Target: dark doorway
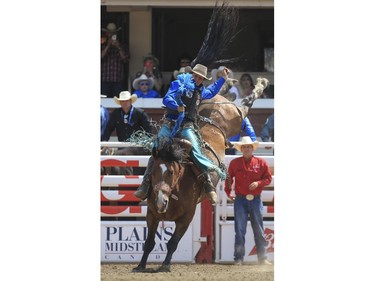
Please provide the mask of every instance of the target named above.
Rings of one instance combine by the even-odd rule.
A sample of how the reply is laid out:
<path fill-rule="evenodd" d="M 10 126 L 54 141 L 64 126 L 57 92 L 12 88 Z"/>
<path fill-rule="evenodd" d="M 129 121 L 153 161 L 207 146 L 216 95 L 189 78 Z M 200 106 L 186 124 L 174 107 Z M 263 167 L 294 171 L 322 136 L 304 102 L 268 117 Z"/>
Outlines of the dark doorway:
<path fill-rule="evenodd" d="M 153 52 L 160 60 L 161 67 L 163 71 L 174 71 L 178 66 L 177 59 L 180 54 L 187 52 L 194 58 L 198 52 L 207 30 L 207 26 L 212 13 L 212 8 L 196 8 L 192 9 L 182 8 L 157 8 L 153 10 L 153 16 L 152 20 L 153 24 L 152 38 Z M 230 58 L 241 57 L 241 59 L 236 65 L 230 66 L 234 71 L 247 72 L 257 72 L 266 71 L 264 65 L 265 49 L 274 48 L 274 9 L 240 9 L 240 17 L 238 29 L 241 31 L 236 38 L 231 47 L 223 56 L 223 58 Z"/>

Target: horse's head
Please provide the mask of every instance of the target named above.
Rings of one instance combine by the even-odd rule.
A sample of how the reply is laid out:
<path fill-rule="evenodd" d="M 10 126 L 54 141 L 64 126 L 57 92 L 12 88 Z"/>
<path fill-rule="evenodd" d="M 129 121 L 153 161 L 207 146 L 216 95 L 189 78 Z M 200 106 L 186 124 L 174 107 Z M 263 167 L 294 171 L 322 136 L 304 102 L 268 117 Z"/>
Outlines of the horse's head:
<path fill-rule="evenodd" d="M 180 174 L 182 168 L 180 164 L 176 161 L 170 162 L 165 162 L 160 159 L 156 159 L 153 166 L 152 178 L 153 186 L 153 191 L 156 196 L 156 200 L 155 204 L 159 213 L 164 213 L 167 211 L 169 200 L 173 190 L 179 188 L 179 184 Z"/>
<path fill-rule="evenodd" d="M 173 190 L 179 188 L 179 181 L 183 167 L 180 163 L 182 159 L 186 156 L 183 149 L 179 145 L 168 140 L 159 141 L 158 147 L 153 149 L 153 155 L 154 161 L 151 181 L 153 186 L 153 191 L 156 197 L 156 202 L 155 202 L 158 213 L 165 213 L 167 210 L 169 199 L 171 195 Z"/>

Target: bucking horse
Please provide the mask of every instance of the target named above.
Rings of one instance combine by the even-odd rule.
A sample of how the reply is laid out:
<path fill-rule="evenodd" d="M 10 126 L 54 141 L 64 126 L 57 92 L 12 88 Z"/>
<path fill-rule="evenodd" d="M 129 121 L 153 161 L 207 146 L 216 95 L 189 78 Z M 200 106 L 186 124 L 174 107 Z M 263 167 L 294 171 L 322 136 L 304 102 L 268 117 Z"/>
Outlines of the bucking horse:
<path fill-rule="evenodd" d="M 203 190 L 202 183 L 197 178 L 198 169 L 188 155 L 192 146 L 188 140 L 174 138 L 173 142 L 165 140 L 159 140 L 159 145 L 151 150 L 154 162 L 151 180 L 152 190 L 147 200 L 147 212 L 146 219 L 148 231 L 143 254 L 140 262 L 133 272 L 169 272 L 172 256 L 176 250 L 180 240 L 188 228 L 194 216 L 197 204 L 206 198 L 206 194 Z M 202 149 L 208 158 L 219 167 L 226 171 L 224 163 L 225 149 L 231 146 L 227 138 L 239 134 L 243 118 L 248 115 L 248 111 L 255 99 L 259 97 L 268 84 L 268 80 L 264 78 L 258 78 L 254 95 L 242 101 L 241 107 L 217 94 L 213 99 L 203 101 L 199 108 L 199 133 L 202 138 Z M 145 269 L 148 257 L 155 245 L 155 236 L 160 221 L 175 221 L 175 230 L 167 244 L 167 254 L 161 266 L 156 270 Z M 212 183 L 216 186 L 220 180 L 216 172 L 211 174 Z"/>

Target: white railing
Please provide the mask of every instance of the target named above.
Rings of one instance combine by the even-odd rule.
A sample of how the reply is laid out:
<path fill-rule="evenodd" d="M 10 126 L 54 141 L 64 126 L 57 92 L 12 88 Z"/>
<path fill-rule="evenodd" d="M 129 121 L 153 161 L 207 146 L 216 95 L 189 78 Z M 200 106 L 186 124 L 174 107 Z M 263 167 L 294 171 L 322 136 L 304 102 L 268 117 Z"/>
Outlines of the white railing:
<path fill-rule="evenodd" d="M 101 178 L 101 187 L 110 188 L 113 190 L 101 189 L 101 202 L 113 202 L 117 203 L 122 202 L 133 202 L 133 206 L 109 205 L 101 206 L 102 211 L 101 213 L 102 217 L 112 216 L 113 217 L 120 216 L 118 217 L 136 216 L 145 217 L 147 206 L 139 206 L 140 200 L 132 195 L 135 187 L 137 187 L 142 183 L 143 175 L 103 175 Z M 101 155 L 101 167 L 117 166 L 126 167 L 145 167 L 147 166 L 150 155 Z M 225 220 L 229 217 L 233 217 L 233 204 L 227 203 L 226 196 L 224 191 L 223 182 L 219 182 L 218 187 L 218 193 L 221 203 L 216 206 L 216 215 L 219 220 Z M 101 147 L 141 147 L 135 144 L 127 142 L 101 142 Z M 262 198 L 264 202 L 273 202 L 274 194 L 274 190 L 265 190 L 262 194 Z M 273 152 L 274 142 L 260 142 L 258 150 L 263 148 Z M 266 160 L 267 164 L 272 168 L 274 167 L 274 155 L 257 155 Z M 228 167 L 231 160 L 240 156 L 238 155 L 225 155 L 224 164 Z M 273 217 L 273 208 L 266 207 L 264 211 L 264 217 Z M 268 187 L 274 187 L 274 176 L 271 183 Z M 114 190 L 112 188 L 119 188 Z"/>

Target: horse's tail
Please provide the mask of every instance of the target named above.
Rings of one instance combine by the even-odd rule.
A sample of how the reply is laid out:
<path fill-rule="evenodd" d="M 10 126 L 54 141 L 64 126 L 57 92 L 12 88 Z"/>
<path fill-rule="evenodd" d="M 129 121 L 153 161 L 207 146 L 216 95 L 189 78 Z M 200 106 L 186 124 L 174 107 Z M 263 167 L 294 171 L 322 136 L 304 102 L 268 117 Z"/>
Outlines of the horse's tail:
<path fill-rule="evenodd" d="M 239 20 L 239 12 L 237 8 L 229 6 L 227 2 L 224 2 L 220 7 L 216 1 L 208 26 L 204 40 L 196 57 L 191 64 L 192 67 L 199 63 L 208 66 L 219 63 L 222 64 L 233 61 L 233 59 L 219 60 L 218 59 L 228 48 L 238 33 L 237 31 L 237 27 Z"/>

